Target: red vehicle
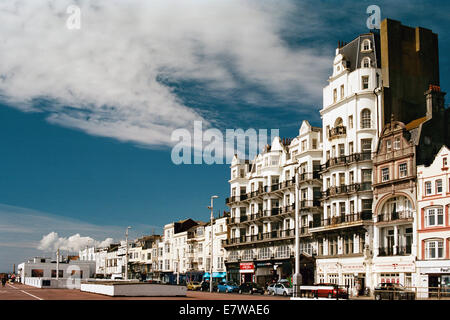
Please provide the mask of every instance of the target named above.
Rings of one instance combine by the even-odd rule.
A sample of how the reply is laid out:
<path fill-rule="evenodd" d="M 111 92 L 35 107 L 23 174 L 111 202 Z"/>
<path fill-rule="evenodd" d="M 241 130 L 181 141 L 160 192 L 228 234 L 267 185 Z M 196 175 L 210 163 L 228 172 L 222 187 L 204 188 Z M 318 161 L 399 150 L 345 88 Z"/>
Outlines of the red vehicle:
<path fill-rule="evenodd" d="M 301 293 L 304 293 L 308 295 L 311 295 L 317 298 L 327 298 L 331 299 L 335 298 L 342 299 L 348 299 L 349 295 L 347 289 L 341 286 L 331 283 L 318 283 L 311 286 L 300 286 Z"/>

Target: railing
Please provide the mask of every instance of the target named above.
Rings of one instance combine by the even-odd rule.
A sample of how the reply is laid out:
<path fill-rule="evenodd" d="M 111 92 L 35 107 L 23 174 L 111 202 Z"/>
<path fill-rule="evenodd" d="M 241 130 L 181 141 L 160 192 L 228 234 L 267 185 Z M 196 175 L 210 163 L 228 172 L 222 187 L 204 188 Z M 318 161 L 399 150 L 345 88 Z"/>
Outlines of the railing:
<path fill-rule="evenodd" d="M 320 175 L 318 171 L 313 171 L 315 172 L 304 173 L 300 173 L 299 176 L 299 182 L 311 180 L 316 179 L 320 179 Z"/>
<path fill-rule="evenodd" d="M 395 251 L 393 246 L 391 247 L 382 247 L 378 248 L 378 256 L 385 256 L 404 255 L 409 255 L 412 253 L 411 246 L 412 245 L 407 245 L 409 246 L 399 246 L 396 252 Z"/>
<path fill-rule="evenodd" d="M 294 237 L 295 235 L 295 229 L 288 229 L 286 230 L 275 230 L 270 232 L 264 233 L 262 233 L 255 235 L 244 236 L 223 240 L 222 244 L 225 245 L 243 244 L 248 243 L 252 243 L 258 241 L 262 241 L 276 239 L 281 239 L 289 237 Z"/>
<path fill-rule="evenodd" d="M 345 223 L 356 222 L 360 222 L 370 220 L 372 219 L 372 213 L 368 211 L 363 212 L 351 214 L 347 214 L 334 217 L 323 219 L 321 220 L 319 225 L 319 221 L 314 221 L 313 226 L 315 228 L 319 227 L 332 226 L 337 226 Z"/>
<path fill-rule="evenodd" d="M 299 207 L 301 208 L 305 208 L 320 207 L 321 205 L 321 204 L 320 200 L 302 200 L 300 201 L 299 202 Z"/>
<path fill-rule="evenodd" d="M 333 186 L 322 192 L 322 197 L 325 198 L 336 195 L 344 194 L 363 191 L 370 191 L 372 190 L 372 186 L 371 182 L 365 182 L 361 183 L 355 183 L 348 185 Z"/>
<path fill-rule="evenodd" d="M 323 171 L 331 167 L 341 165 L 347 165 L 355 162 L 362 161 L 371 160 L 372 156 L 371 152 L 363 152 L 361 153 L 354 153 L 350 155 L 346 156 L 340 156 L 331 158 L 326 161 L 326 163 L 321 165 L 321 171 Z"/>
<path fill-rule="evenodd" d="M 413 217 L 413 212 L 411 211 L 402 211 L 398 212 L 395 212 L 377 215 L 377 221 L 380 222 L 389 222 L 399 220 L 408 219 L 412 219 Z"/>
<path fill-rule="evenodd" d="M 337 127 L 329 129 L 328 134 L 328 138 L 331 139 L 335 137 L 342 136 L 342 135 L 346 135 L 346 127 L 344 126 L 337 126 Z"/>

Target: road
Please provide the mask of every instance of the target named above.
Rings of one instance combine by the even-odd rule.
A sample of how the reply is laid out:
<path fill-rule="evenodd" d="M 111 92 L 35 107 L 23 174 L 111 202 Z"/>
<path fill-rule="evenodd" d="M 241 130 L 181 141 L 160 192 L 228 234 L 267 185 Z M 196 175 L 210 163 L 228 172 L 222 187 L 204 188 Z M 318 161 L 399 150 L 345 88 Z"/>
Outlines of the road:
<path fill-rule="evenodd" d="M 280 296 L 259 295 L 255 295 L 231 293 L 224 293 L 192 291 L 187 291 L 187 297 L 115 297 L 85 292 L 75 289 L 43 289 L 16 283 L 12 284 L 7 283 L 4 287 L 0 287 L 0 300 L 289 300 L 289 298 Z"/>

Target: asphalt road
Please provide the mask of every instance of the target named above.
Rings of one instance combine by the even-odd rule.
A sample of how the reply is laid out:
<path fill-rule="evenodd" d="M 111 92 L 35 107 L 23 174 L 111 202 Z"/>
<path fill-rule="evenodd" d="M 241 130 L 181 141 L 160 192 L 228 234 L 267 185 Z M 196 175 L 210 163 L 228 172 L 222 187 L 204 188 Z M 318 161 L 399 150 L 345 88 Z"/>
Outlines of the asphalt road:
<path fill-rule="evenodd" d="M 255 295 L 231 293 L 226 293 L 191 291 L 187 291 L 187 297 L 115 297 L 85 292 L 75 289 L 45 289 L 37 288 L 18 283 L 12 284 L 7 283 L 4 287 L 0 287 L 0 300 L 287 300 L 290 298 L 279 296 L 259 295 Z"/>

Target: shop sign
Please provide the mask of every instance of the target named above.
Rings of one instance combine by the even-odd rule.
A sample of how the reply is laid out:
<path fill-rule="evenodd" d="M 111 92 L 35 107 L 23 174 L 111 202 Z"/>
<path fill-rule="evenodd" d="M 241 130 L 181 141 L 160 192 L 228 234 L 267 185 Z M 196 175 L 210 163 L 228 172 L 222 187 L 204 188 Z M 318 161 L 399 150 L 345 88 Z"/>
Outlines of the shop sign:
<path fill-rule="evenodd" d="M 365 268 L 364 265 L 360 264 L 349 264 L 345 265 L 346 264 L 342 265 L 342 271 L 347 273 L 364 272 L 365 272 Z"/>
<path fill-rule="evenodd" d="M 268 262 L 264 263 L 257 263 L 256 266 L 259 267 L 268 267 L 272 266 L 272 263 Z"/>
<path fill-rule="evenodd" d="M 240 270 L 243 271 L 254 271 L 254 264 L 252 263 L 240 263 Z"/>
<path fill-rule="evenodd" d="M 415 267 L 414 263 L 393 263 L 391 264 L 375 264 L 374 267 L 374 271 L 383 272 L 413 272 L 415 271 Z"/>

